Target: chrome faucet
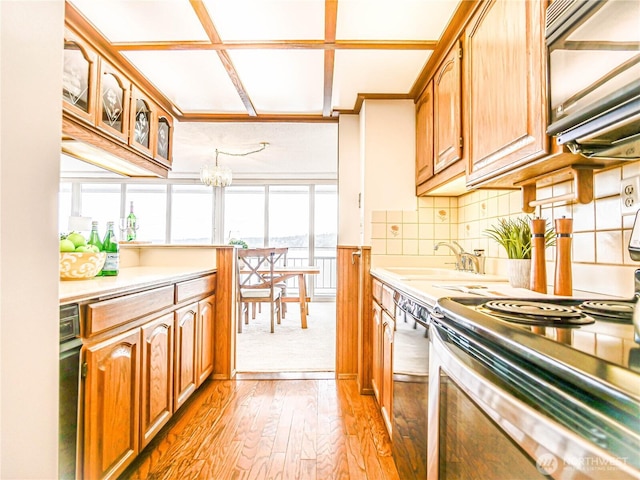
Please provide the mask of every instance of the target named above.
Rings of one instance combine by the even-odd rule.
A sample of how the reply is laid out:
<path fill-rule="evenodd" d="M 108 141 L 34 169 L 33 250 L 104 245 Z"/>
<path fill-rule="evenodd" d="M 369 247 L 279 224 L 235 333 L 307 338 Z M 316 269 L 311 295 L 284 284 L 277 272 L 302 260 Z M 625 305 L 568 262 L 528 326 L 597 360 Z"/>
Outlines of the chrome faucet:
<path fill-rule="evenodd" d="M 437 251 L 439 247 L 444 246 L 448 247 L 452 251 L 456 258 L 455 267 L 456 270 L 463 270 L 462 254 L 464 253 L 464 249 L 462 247 L 458 242 L 454 241 L 448 242 L 442 241 L 434 244 L 434 251 Z"/>
<path fill-rule="evenodd" d="M 485 261 L 484 250 L 480 249 L 474 249 L 474 253 L 464 252 L 464 250 L 461 254 L 462 270 L 468 271 L 480 274 L 485 274 Z"/>
<path fill-rule="evenodd" d="M 455 269 L 458 270 L 474 272 L 480 274 L 485 274 L 485 263 L 484 250 L 475 248 L 473 253 L 466 252 L 462 246 L 456 241 L 447 242 L 442 240 L 434 245 L 434 251 L 437 251 L 440 246 L 446 246 L 453 252 L 456 258 Z"/>

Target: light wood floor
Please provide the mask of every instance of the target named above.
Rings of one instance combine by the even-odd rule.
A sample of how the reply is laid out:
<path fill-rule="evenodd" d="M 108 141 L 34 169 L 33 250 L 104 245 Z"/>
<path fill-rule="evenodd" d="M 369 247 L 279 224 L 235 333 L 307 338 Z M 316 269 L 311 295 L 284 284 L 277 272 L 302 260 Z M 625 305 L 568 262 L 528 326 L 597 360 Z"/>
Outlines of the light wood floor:
<path fill-rule="evenodd" d="M 120 477 L 124 479 L 205 479 L 209 480 L 244 479 L 399 479 L 391 454 L 390 443 L 373 396 L 359 396 L 355 380 L 337 380 L 312 374 L 303 379 L 274 380 L 256 379 L 246 376 L 230 381 L 207 381 Z"/>

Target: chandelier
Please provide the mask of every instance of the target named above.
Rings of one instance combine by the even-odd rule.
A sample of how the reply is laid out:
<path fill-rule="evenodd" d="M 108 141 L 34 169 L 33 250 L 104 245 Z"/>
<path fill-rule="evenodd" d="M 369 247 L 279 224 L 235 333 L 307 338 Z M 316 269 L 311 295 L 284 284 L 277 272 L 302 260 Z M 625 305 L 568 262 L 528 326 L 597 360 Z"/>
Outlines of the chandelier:
<path fill-rule="evenodd" d="M 209 163 L 209 162 L 202 166 L 200 173 L 200 179 L 204 185 L 216 187 L 226 187 L 232 183 L 232 170 L 228 167 L 220 166 L 218 162 L 218 158 L 220 154 L 232 156 L 245 156 L 263 151 L 269 144 L 268 142 L 260 142 L 260 147 L 251 151 L 239 153 L 231 152 L 226 152 L 215 149 L 215 164 Z"/>

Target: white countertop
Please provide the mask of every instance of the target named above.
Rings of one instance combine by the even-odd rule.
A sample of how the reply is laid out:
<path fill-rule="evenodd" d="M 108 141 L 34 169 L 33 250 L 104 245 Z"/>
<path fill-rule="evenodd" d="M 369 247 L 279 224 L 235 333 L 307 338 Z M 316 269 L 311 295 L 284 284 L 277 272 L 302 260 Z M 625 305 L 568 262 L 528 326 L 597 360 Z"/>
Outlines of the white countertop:
<path fill-rule="evenodd" d="M 458 276 L 455 270 L 443 271 L 443 275 L 438 275 L 437 269 L 430 269 L 429 277 L 419 275 L 420 269 L 416 267 L 416 272 L 412 274 L 404 272 L 400 275 L 395 272 L 393 267 L 376 267 L 371 269 L 371 274 L 388 285 L 413 297 L 417 300 L 424 302 L 428 305 L 435 305 L 438 299 L 448 297 L 476 297 L 501 298 L 499 297 L 526 299 L 559 298 L 568 298 L 553 295 L 553 290 L 550 286 L 547 294 L 542 294 L 528 289 L 511 287 L 506 278 L 492 275 L 482 275 L 465 272 L 459 272 Z M 604 298 L 612 298 L 611 296 L 575 291 L 573 297 Z M 466 287 L 471 293 L 443 288 L 447 286 L 452 287 Z"/>
<path fill-rule="evenodd" d="M 86 280 L 64 280 L 59 282 L 59 300 L 61 305 L 67 303 L 84 301 L 101 297 L 124 294 L 129 292 L 184 280 L 213 272 L 211 268 L 188 266 L 167 266 L 159 267 L 135 267 L 121 268 L 117 276 L 107 277 L 97 277 Z"/>

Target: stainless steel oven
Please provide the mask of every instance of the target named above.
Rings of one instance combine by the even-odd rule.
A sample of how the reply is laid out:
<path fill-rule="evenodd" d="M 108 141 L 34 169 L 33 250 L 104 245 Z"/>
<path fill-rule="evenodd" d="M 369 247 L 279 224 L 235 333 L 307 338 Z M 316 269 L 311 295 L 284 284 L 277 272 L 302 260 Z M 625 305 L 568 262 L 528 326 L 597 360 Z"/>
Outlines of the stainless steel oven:
<path fill-rule="evenodd" d="M 496 299 L 440 299 L 430 321 L 429 414 L 428 423 L 428 479 L 455 479 L 512 480 L 544 478 L 567 479 L 601 479 L 606 480 L 640 478 L 640 367 L 637 363 L 639 345 L 635 343 L 632 318 L 635 302 L 601 302 L 561 299 L 548 304 L 538 300 Z M 538 323 L 539 311 L 551 319 Z"/>

